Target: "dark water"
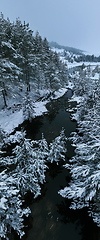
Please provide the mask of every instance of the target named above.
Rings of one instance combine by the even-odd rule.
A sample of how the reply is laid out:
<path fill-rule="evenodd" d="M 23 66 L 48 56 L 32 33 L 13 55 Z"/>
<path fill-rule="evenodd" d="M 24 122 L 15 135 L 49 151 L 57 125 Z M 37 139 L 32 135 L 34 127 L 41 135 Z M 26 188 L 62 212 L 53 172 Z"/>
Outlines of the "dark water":
<path fill-rule="evenodd" d="M 69 209 L 69 204 L 70 204 L 68 200 L 62 198 L 58 193 L 60 189 L 65 187 L 70 178 L 68 171 L 60 165 L 56 166 L 56 164 L 51 164 L 50 168 L 46 175 L 46 182 L 43 187 L 41 196 L 36 199 L 30 206 L 32 212 L 31 215 L 30 226 L 30 230 L 27 230 L 26 235 L 24 238 L 26 240 L 99 240 L 99 231 L 95 224 L 93 223 L 92 219 L 88 217 L 87 211 L 86 209 L 74 211 Z M 66 136 L 69 136 L 71 132 L 76 130 L 76 122 L 72 122 L 70 119 L 70 114 L 66 110 L 68 107 L 68 100 L 72 95 L 71 89 L 60 99 L 51 101 L 47 106 L 48 114 L 44 116 L 36 118 L 32 123 L 28 123 L 25 127 L 27 132 L 27 136 L 33 139 L 40 139 L 42 132 L 49 143 L 56 137 L 59 133 L 64 126 Z M 68 143 L 67 157 L 66 162 L 74 154 L 74 150 L 69 141 Z"/>
<path fill-rule="evenodd" d="M 71 132 L 75 131 L 76 129 L 76 122 L 72 122 L 70 119 L 70 114 L 67 110 L 68 106 L 69 106 L 68 99 L 69 98 L 72 96 L 72 91 L 69 89 L 67 93 L 61 98 L 57 100 L 52 100 L 51 103 L 49 103 L 47 104 L 48 114 L 45 115 L 40 117 L 35 118 L 32 122 L 33 123 L 27 123 L 26 121 L 26 126 L 24 126 L 27 133 L 27 137 L 31 138 L 32 139 L 40 139 L 42 135 L 43 132 L 44 136 L 48 142 L 49 143 L 56 137 L 57 137 L 62 129 L 62 126 L 65 130 L 65 133 L 67 137 L 69 137 Z M 72 148 L 70 143 L 68 141 L 68 154 L 70 158 L 73 154 L 73 148 Z"/>

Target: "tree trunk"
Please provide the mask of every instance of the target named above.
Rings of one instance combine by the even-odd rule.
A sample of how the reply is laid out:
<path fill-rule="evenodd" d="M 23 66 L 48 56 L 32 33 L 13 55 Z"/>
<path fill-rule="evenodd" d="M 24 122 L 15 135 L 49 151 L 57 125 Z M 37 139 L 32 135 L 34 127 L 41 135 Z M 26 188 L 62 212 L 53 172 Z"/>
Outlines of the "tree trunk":
<path fill-rule="evenodd" d="M 2 92 L 4 103 L 5 107 L 7 107 L 6 99 L 5 95 L 5 91 L 3 89 Z"/>

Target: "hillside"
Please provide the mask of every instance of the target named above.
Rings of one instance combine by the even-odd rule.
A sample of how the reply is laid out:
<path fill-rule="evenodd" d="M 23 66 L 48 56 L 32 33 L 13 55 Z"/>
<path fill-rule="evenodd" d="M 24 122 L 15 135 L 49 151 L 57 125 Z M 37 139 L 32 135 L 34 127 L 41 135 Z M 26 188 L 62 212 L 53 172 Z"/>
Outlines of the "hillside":
<path fill-rule="evenodd" d="M 76 63 L 85 62 L 91 62 L 91 63 L 95 62 L 97 62 L 95 63 L 100 62 L 100 56 L 97 57 L 97 56 L 89 54 L 86 52 L 82 50 L 71 47 L 60 45 L 58 43 L 54 42 L 50 42 L 49 44 L 51 48 L 51 49 L 55 50 L 55 48 L 57 52 L 60 56 L 64 57 L 64 59 L 71 63 L 76 62 Z"/>
<path fill-rule="evenodd" d="M 50 49 L 49 45 L 46 39 L 42 39 L 38 32 L 33 37 L 33 31 L 29 29 L 29 24 L 23 23 L 18 19 L 16 19 L 15 23 L 11 23 L 9 19 L 4 19 L 3 13 L 0 16 L 0 110 L 4 108 L 13 108 L 14 112 L 14 107 L 18 108 L 22 108 L 26 103 L 36 101 L 39 97 L 44 96 L 47 92 L 51 92 L 60 88 L 64 86 L 66 77 L 66 67 L 64 63 L 60 59 L 58 55 Z"/>
<path fill-rule="evenodd" d="M 52 41 L 52 42 L 49 43 L 50 46 L 53 47 L 60 49 L 64 49 L 66 51 L 72 52 L 74 54 L 83 55 L 84 53 L 84 51 L 82 50 L 71 47 L 61 45 L 57 43 Z"/>

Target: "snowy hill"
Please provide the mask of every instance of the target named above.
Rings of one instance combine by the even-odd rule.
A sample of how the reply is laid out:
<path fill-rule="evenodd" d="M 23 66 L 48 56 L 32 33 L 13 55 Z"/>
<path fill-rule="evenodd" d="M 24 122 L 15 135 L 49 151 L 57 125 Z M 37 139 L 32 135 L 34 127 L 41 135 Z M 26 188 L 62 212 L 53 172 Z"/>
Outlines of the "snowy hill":
<path fill-rule="evenodd" d="M 50 42 L 49 45 L 50 45 L 52 50 L 57 52 L 60 57 L 63 57 L 61 58 L 65 61 L 66 59 L 66 63 L 74 63 L 74 66 L 76 62 L 76 66 L 80 64 L 79 63 L 83 62 L 87 63 L 86 62 L 90 63 L 88 62 L 93 63 L 94 61 L 97 65 L 98 62 L 100 62 L 100 56 L 96 56 L 92 54 L 89 54 L 89 53 L 82 50 L 71 47 L 60 45 L 58 43 L 54 42 Z"/>
<path fill-rule="evenodd" d="M 50 46 L 55 48 L 62 49 L 69 52 L 73 52 L 71 53 L 78 55 L 76 54 L 80 55 L 83 55 L 84 53 L 84 51 L 82 50 L 71 47 L 60 45 L 57 43 L 52 41 L 52 42 L 49 43 Z"/>

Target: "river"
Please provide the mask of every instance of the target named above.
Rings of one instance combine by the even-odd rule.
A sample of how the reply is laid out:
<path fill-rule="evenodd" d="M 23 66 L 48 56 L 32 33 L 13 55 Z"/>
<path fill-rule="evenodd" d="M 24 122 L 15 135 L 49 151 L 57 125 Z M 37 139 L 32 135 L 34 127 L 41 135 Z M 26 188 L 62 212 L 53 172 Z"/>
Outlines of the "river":
<path fill-rule="evenodd" d="M 30 228 L 27 229 L 26 234 L 24 238 L 26 240 L 99 240 L 98 235 L 98 230 L 97 226 L 93 223 L 92 219 L 88 217 L 87 211 L 86 209 L 74 211 L 69 209 L 69 200 L 64 199 L 58 194 L 58 190 L 65 187 L 70 178 L 68 171 L 61 165 L 51 164 L 50 168 L 47 172 L 46 177 L 46 182 L 42 188 L 42 195 L 32 202 L 30 206 L 31 210 L 30 224 Z M 49 143 L 57 136 L 58 136 L 63 126 L 66 136 L 69 137 L 71 132 L 76 131 L 76 122 L 70 120 L 70 114 L 67 110 L 69 104 L 68 100 L 72 95 L 72 91 L 69 89 L 67 93 L 61 98 L 57 100 L 53 100 L 47 104 L 48 114 L 42 116 L 35 119 L 30 123 L 26 123 L 24 127 L 27 133 L 27 137 L 34 139 L 40 139 L 43 132 L 44 136 Z M 74 150 L 69 141 L 68 143 L 67 152 L 67 156 L 66 161 L 73 156 Z"/>

